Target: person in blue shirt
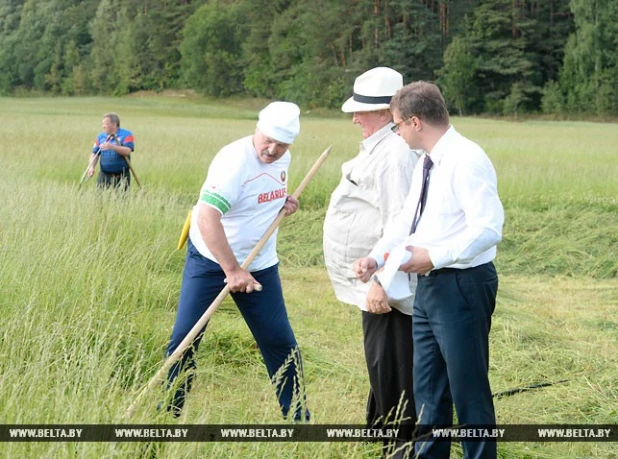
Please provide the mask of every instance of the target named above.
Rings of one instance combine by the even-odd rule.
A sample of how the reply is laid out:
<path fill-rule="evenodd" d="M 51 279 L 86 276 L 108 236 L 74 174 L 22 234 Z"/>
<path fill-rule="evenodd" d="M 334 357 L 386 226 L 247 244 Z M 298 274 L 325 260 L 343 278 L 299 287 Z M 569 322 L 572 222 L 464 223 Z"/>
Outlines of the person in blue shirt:
<path fill-rule="evenodd" d="M 97 188 L 122 187 L 126 192 L 130 185 L 130 170 L 128 160 L 130 161 L 130 156 L 134 149 L 134 135 L 128 130 L 120 127 L 120 121 L 119 116 L 113 113 L 103 115 L 102 124 L 103 131 L 96 138 L 93 147 L 88 170 L 88 176 L 91 177 L 94 175 L 97 162 L 100 162 L 100 171 L 97 180 Z"/>

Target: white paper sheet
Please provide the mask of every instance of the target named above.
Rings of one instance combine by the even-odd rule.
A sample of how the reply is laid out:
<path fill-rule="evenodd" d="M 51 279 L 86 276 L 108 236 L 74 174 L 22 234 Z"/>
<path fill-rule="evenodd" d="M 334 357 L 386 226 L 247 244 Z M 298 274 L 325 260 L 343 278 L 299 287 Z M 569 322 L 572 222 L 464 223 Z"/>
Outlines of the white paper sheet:
<path fill-rule="evenodd" d="M 400 266 L 406 263 L 410 260 L 412 253 L 404 248 L 407 243 L 392 250 L 389 255 L 385 263 L 383 271 L 378 276 L 384 289 L 390 298 L 397 300 L 401 300 L 412 296 L 409 285 L 409 276 L 406 272 L 399 271 Z"/>

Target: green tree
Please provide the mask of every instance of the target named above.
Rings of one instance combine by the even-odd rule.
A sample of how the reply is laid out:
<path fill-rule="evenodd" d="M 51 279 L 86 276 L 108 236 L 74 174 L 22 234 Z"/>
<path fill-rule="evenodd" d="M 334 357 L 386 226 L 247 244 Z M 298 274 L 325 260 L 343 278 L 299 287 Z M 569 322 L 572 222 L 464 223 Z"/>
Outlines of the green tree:
<path fill-rule="evenodd" d="M 21 16 L 21 13 L 25 0 L 0 0 L 0 37 L 9 35 L 18 29 Z"/>
<path fill-rule="evenodd" d="M 32 89 L 38 84 L 40 89 L 44 89 L 44 76 L 51 65 L 51 59 L 54 49 L 49 47 L 50 39 L 42 40 L 47 26 L 54 23 L 55 19 L 51 18 L 49 2 L 41 2 L 34 0 L 28 0 L 24 3 L 18 28 L 13 35 L 15 39 L 12 43 L 12 57 L 16 62 L 16 76 L 14 80 L 16 85 L 25 89 Z"/>
<path fill-rule="evenodd" d="M 475 84 L 475 75 L 479 68 L 479 63 L 477 58 L 473 54 L 471 47 L 463 37 L 456 37 L 447 48 L 444 55 L 444 65 L 439 72 L 441 76 L 437 82 L 441 87 L 445 98 L 458 112 L 461 115 L 474 111 L 482 102 L 480 95 L 479 89 Z"/>
<path fill-rule="evenodd" d="M 243 71 L 243 88 L 249 95 L 261 97 L 273 98 L 278 96 L 281 82 L 290 78 L 293 73 L 291 67 L 293 63 L 288 60 L 294 58 L 287 55 L 294 50 L 288 49 L 287 36 L 294 36 L 301 40 L 306 25 L 294 21 L 294 14 L 285 14 L 288 9 L 296 9 L 296 0 L 241 0 L 238 5 L 243 17 L 247 19 L 244 24 L 246 36 L 242 43 L 241 64 Z M 282 64 L 277 62 L 281 57 L 291 64 L 284 69 Z M 286 74 L 279 77 L 274 70 L 274 65 Z M 278 38 L 283 40 L 279 47 Z M 272 57 L 271 52 L 275 52 L 276 58 Z M 274 29 L 275 38 L 271 38 Z M 286 31 L 286 22 L 288 27 Z"/>
<path fill-rule="evenodd" d="M 521 83 L 515 82 L 512 86 L 509 95 L 505 98 L 503 106 L 503 114 L 508 116 L 512 116 L 515 118 L 517 118 L 521 110 L 521 106 L 527 101 L 527 97 L 524 91 Z"/>
<path fill-rule="evenodd" d="M 181 55 L 179 50 L 182 39 L 182 30 L 186 21 L 194 12 L 197 7 L 198 2 L 189 3 L 185 2 L 171 2 L 164 0 L 151 0 L 144 3 L 145 7 L 138 11 L 133 23 L 129 46 L 133 48 L 137 70 L 134 78 L 140 89 L 154 90 L 159 91 L 167 87 L 173 87 L 178 85 L 181 75 Z"/>
<path fill-rule="evenodd" d="M 0 94 L 32 90 L 57 94 L 124 94 L 139 90 L 158 90 L 185 85 L 215 97 L 236 94 L 291 100 L 309 106 L 338 106 L 349 95 L 355 76 L 378 64 L 395 68 L 404 75 L 404 81 L 437 79 L 451 107 L 462 114 L 483 112 L 517 114 L 543 109 L 544 113 L 571 112 L 610 115 L 618 113 L 618 41 L 618 2 L 612 0 L 173 0 L 0 0 Z"/>
<path fill-rule="evenodd" d="M 0 56 L 4 55 L 16 63 L 7 67 L 9 77 L 12 81 L 13 89 L 17 87 L 55 93 L 60 93 L 64 85 L 63 81 L 70 76 L 72 70 L 65 67 L 65 53 L 69 43 L 74 42 L 79 54 L 85 57 L 89 50 L 90 37 L 87 32 L 87 23 L 94 11 L 95 0 L 80 1 L 76 0 L 27 0 L 23 5 L 18 21 L 14 18 L 10 21 L 4 21 L 4 27 L 10 24 L 14 29 Z"/>
<path fill-rule="evenodd" d="M 353 1 L 349 0 L 334 3 L 321 0 L 317 0 L 313 2 L 299 3 L 297 8 L 292 8 L 286 15 L 292 28 L 299 31 L 297 37 L 288 37 L 286 41 L 295 51 L 290 60 L 293 65 L 284 80 L 274 79 L 279 93 L 284 98 L 309 106 L 324 106 L 331 107 L 339 105 L 349 90 L 345 70 L 349 55 L 348 41 L 353 14 Z M 275 50 L 276 38 L 271 41 L 271 55 L 279 56 Z M 273 59 L 273 66 L 282 65 Z"/>
<path fill-rule="evenodd" d="M 62 93 L 68 95 L 82 95 L 87 88 L 82 86 L 84 82 L 76 82 L 76 74 L 81 64 L 80 61 L 80 55 L 78 47 L 74 40 L 70 40 L 66 45 L 64 59 L 64 67 L 67 71 L 67 75 L 62 82 Z"/>
<path fill-rule="evenodd" d="M 550 115 L 559 115 L 565 112 L 565 104 L 564 95 L 560 87 L 559 83 L 554 80 L 550 80 L 543 89 L 542 106 L 542 113 Z"/>
<path fill-rule="evenodd" d="M 18 76 L 17 63 L 14 52 L 17 44 L 17 33 L 21 18 L 24 0 L 0 0 L 0 70 L 0 94 L 9 94 L 19 83 Z"/>
<path fill-rule="evenodd" d="M 569 38 L 565 50 L 565 59 L 560 78 L 562 89 L 567 95 L 567 108 L 569 112 L 609 115 L 618 115 L 618 57 L 616 51 L 618 44 L 618 3 L 614 0 L 595 0 L 591 1 L 571 0 L 570 4 L 574 17 L 576 30 Z"/>
<path fill-rule="evenodd" d="M 99 0 L 72 0 L 61 7 L 63 28 L 65 32 L 62 36 L 63 50 L 62 77 L 63 75 L 61 93 L 71 95 L 84 95 L 89 89 L 87 67 L 92 45 L 92 38 L 89 31 L 89 23 L 95 15 Z"/>
<path fill-rule="evenodd" d="M 513 84 L 519 83 L 518 87 L 523 93 L 523 101 L 529 100 L 530 94 L 540 91 L 533 78 L 533 62 L 530 54 L 526 52 L 529 37 L 536 24 L 534 19 L 526 17 L 522 9 L 523 2 L 519 3 L 512 0 L 486 0 L 478 5 L 464 21 L 461 36 L 467 46 L 466 53 L 470 53 L 478 64 L 472 79 L 474 85 L 468 89 L 473 93 L 481 94 L 482 104 L 476 108 L 480 112 L 503 113 L 505 98 L 512 92 Z M 448 81 L 451 88 L 465 86 L 465 81 L 458 85 L 454 82 L 459 78 L 465 78 L 469 81 L 469 74 L 464 72 L 458 77 L 459 65 L 444 67 L 441 73 L 443 81 Z"/>
<path fill-rule="evenodd" d="M 383 2 L 371 1 L 366 9 L 358 20 L 361 25 L 361 39 L 364 47 L 355 53 L 354 59 L 359 73 L 372 66 L 379 65 L 391 67 L 403 73 L 405 81 L 416 80 L 434 80 L 437 70 L 441 67 L 445 41 L 449 39 L 447 30 L 443 29 L 443 20 L 446 13 L 447 1 L 391 0 Z M 363 61 L 356 59 L 359 55 L 364 57 Z"/>
<path fill-rule="evenodd" d="M 527 1 L 524 14 L 534 18 L 536 22 L 531 38 L 527 42 L 526 52 L 533 54 L 532 59 L 534 66 L 535 83 L 542 87 L 547 81 L 557 80 L 564 56 L 564 49 L 567 39 L 574 29 L 573 15 L 569 7 L 569 0 L 546 0 L 542 2 Z"/>
<path fill-rule="evenodd" d="M 112 89 L 114 95 L 124 95 L 143 88 L 139 62 L 140 49 L 143 49 L 142 43 L 138 42 L 136 38 L 138 27 L 137 23 L 129 19 L 129 13 L 126 8 L 122 8 L 119 14 L 119 22 L 126 25 L 116 31 L 114 39 L 115 45 L 113 56 L 113 67 L 110 69 L 114 85 Z"/>
<path fill-rule="evenodd" d="M 118 63 L 116 56 L 120 32 L 129 25 L 125 22 L 128 16 L 126 5 L 123 8 L 121 0 L 101 0 L 98 6 L 93 19 L 89 24 L 89 30 L 93 40 L 91 52 L 89 57 L 90 83 L 94 91 L 102 93 L 113 93 L 119 85 L 118 74 L 115 70 L 116 66 L 124 63 Z"/>
<path fill-rule="evenodd" d="M 183 39 L 181 45 L 181 64 L 185 80 L 191 87 L 204 94 L 216 96 L 227 96 L 242 92 L 243 71 L 240 62 L 244 35 L 243 18 L 241 11 L 237 4 L 227 4 L 221 1 L 214 0 L 196 10 L 194 14 L 187 20 L 183 33 Z"/>

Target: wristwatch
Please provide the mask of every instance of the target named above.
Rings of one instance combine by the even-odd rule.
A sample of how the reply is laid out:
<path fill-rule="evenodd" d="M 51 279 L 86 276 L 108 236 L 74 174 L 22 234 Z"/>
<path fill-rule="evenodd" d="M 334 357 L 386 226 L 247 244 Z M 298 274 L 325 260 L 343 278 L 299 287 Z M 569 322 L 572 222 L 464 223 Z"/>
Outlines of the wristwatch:
<path fill-rule="evenodd" d="M 374 274 L 372 277 L 372 279 L 378 286 L 383 287 L 377 275 L 378 274 Z"/>

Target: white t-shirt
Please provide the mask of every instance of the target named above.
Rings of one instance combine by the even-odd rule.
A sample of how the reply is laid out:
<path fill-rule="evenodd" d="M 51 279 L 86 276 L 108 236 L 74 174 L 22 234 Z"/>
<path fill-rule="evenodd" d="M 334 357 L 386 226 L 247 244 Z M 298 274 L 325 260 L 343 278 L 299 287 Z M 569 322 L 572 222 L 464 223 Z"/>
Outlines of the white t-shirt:
<path fill-rule="evenodd" d="M 252 142 L 252 136 L 248 136 L 232 143 L 221 149 L 211 162 L 206 180 L 201 190 L 199 199 L 193 210 L 190 232 L 190 239 L 200 254 L 213 261 L 218 262 L 203 240 L 198 224 L 198 215 L 201 208 L 208 206 L 215 208 L 222 214 L 221 221 L 229 244 L 239 264 L 244 261 L 277 216 L 284 204 L 287 196 L 288 170 L 291 159 L 289 150 L 278 160 L 270 164 L 263 163 L 258 157 Z M 278 261 L 276 250 L 277 229 L 250 265 L 248 271 L 257 271 L 275 265 Z"/>

